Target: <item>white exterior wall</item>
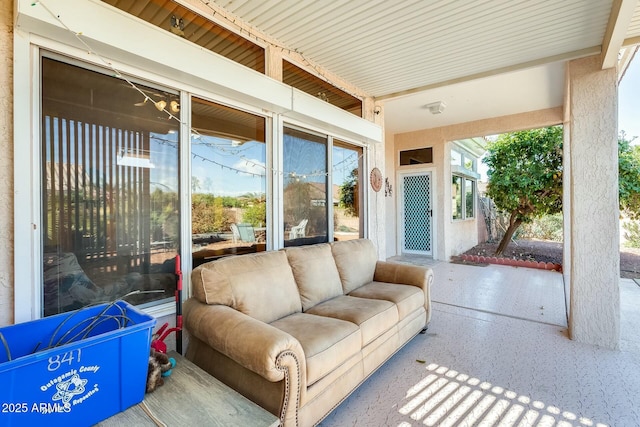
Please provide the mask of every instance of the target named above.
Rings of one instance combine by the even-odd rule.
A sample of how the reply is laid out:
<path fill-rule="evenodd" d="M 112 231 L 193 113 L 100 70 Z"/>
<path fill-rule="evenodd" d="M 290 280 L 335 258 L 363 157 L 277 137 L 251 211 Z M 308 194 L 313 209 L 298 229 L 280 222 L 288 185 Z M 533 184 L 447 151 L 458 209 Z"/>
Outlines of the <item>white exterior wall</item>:
<path fill-rule="evenodd" d="M 13 263 L 14 230 L 13 225 L 13 157 L 13 72 L 13 0 L 0 0 L 0 141 L 0 202 L 0 263 L 0 326 L 13 323 L 14 304 L 13 289 L 14 278 Z"/>
<path fill-rule="evenodd" d="M 570 288 L 571 292 L 569 326 L 571 339 L 614 349 L 619 348 L 620 330 L 619 254 L 618 158 L 617 135 L 617 72 L 616 68 L 601 70 L 599 55 L 569 62 L 570 107 L 570 165 L 568 185 L 570 197 L 569 218 L 570 224 L 569 255 L 572 260 L 570 268 Z"/>

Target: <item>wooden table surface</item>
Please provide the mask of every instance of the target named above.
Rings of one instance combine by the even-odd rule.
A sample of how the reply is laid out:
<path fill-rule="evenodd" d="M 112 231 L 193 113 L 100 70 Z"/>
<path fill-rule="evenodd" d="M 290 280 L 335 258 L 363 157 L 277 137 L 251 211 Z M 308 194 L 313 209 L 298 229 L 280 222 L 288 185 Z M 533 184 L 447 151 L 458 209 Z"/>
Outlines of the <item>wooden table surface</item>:
<path fill-rule="evenodd" d="M 169 356 L 176 358 L 176 366 L 169 377 L 165 378 L 165 383 L 153 392 L 146 394 L 143 402 L 109 418 L 98 424 L 98 426 L 192 426 L 222 426 L 226 427 L 239 426 L 264 426 L 275 427 L 279 425 L 279 418 L 242 396 L 202 370 L 176 352 L 169 352 Z M 160 422 L 155 422 L 154 417 Z"/>

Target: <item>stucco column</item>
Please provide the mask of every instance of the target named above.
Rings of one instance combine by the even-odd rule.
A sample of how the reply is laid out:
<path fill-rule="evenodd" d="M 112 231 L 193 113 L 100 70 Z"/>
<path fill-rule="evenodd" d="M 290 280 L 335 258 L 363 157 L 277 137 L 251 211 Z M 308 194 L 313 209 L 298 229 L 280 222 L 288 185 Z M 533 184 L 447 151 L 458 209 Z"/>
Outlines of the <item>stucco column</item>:
<path fill-rule="evenodd" d="M 0 204 L 0 265 L 0 326 L 13 323 L 14 310 L 13 305 L 14 276 L 13 271 L 13 200 L 13 83 L 13 0 L 0 0 L 0 136 Z"/>
<path fill-rule="evenodd" d="M 617 73 L 615 69 L 600 70 L 599 55 L 571 61 L 569 65 L 570 151 L 569 185 L 564 189 L 570 192 L 569 219 L 570 245 L 568 253 L 571 258 L 570 269 L 570 307 L 569 326 L 571 339 L 613 349 L 619 348 L 620 328 L 619 260 L 618 160 L 617 151 Z"/>

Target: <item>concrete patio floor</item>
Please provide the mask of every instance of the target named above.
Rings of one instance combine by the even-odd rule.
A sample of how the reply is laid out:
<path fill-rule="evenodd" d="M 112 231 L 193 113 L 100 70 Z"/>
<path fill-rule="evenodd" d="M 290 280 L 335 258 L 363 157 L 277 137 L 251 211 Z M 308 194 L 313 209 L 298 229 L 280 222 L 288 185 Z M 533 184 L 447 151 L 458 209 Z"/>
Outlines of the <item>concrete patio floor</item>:
<path fill-rule="evenodd" d="M 561 273 L 542 270 L 491 265 L 483 267 L 436 262 L 424 256 L 394 257 L 389 261 L 429 266 L 434 269 L 435 280 L 432 288 L 433 316 L 427 333 L 416 337 L 395 355 L 322 422 L 322 426 L 523 426 L 640 426 L 640 288 L 633 280 L 621 279 L 621 349 L 615 351 L 575 342 L 568 338 L 563 282 Z"/>

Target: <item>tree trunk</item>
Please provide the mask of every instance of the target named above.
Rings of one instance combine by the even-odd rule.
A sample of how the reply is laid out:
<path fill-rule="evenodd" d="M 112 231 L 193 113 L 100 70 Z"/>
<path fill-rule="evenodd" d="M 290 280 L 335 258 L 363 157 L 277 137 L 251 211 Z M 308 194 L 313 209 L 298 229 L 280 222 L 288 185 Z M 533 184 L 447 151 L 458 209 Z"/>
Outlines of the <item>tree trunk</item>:
<path fill-rule="evenodd" d="M 510 222 L 509 226 L 496 250 L 495 255 L 501 255 L 507 247 L 511 240 L 511 239 L 515 232 L 522 223 L 522 220 L 518 219 L 515 219 L 515 214 L 511 213 Z"/>

